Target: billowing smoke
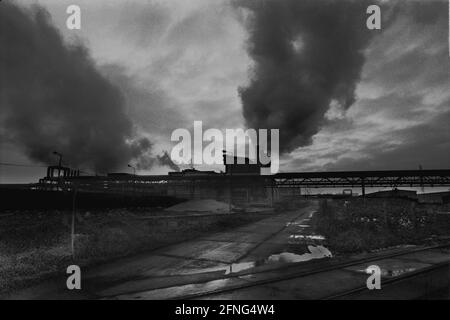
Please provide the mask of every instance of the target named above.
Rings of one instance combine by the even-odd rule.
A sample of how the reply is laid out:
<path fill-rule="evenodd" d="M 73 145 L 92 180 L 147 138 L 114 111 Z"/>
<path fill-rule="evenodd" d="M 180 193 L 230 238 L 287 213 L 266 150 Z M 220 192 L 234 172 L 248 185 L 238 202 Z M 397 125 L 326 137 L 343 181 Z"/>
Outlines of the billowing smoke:
<path fill-rule="evenodd" d="M 158 161 L 161 166 L 166 166 L 175 171 L 179 173 L 180 169 L 172 160 L 169 153 L 166 151 L 164 151 L 162 155 L 158 155 L 157 157 Z"/>
<path fill-rule="evenodd" d="M 140 170 L 148 170 L 156 166 L 167 167 L 174 171 L 178 172 L 181 170 L 180 169 L 172 160 L 169 153 L 165 151 L 164 150 L 162 154 L 155 157 L 151 155 L 145 156 L 141 156 L 135 164 L 137 169 Z"/>
<path fill-rule="evenodd" d="M 52 152 L 56 150 L 64 155 L 64 162 L 74 166 L 81 166 L 103 172 L 114 170 L 125 166 L 131 159 L 140 157 L 150 151 L 151 143 L 145 138 L 136 137 L 132 123 L 125 113 L 123 98 L 119 89 L 100 73 L 91 59 L 85 47 L 81 45 L 66 45 L 56 28 L 52 26 L 48 13 L 40 7 L 25 9 L 7 2 L 0 5 L 0 99 L 2 113 L 0 120 L 3 127 L 2 137 L 21 147 L 31 159 L 48 164 L 56 162 Z"/>
<path fill-rule="evenodd" d="M 365 1 L 301 0 L 265 0 L 261 1 L 245 0 L 238 0 L 235 5 L 248 13 L 247 27 L 249 32 L 248 53 L 254 62 L 248 86 L 239 89 L 243 107 L 243 114 L 248 127 L 257 129 L 264 128 L 280 128 L 280 151 L 288 152 L 297 147 L 309 144 L 313 135 L 319 130 L 325 114 L 331 103 L 345 110 L 354 102 L 354 93 L 364 60 L 363 51 L 366 47 L 370 38 L 370 32 L 366 27 L 366 9 L 369 4 Z"/>

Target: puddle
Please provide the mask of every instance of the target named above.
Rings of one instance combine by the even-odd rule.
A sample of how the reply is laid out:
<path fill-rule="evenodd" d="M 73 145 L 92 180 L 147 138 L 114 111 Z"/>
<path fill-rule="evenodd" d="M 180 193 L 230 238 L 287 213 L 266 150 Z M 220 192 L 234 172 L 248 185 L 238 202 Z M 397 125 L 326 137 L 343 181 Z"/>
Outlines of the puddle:
<path fill-rule="evenodd" d="M 221 266 L 199 269 L 189 270 L 181 273 L 185 275 L 189 274 L 193 275 L 211 272 L 222 272 L 226 275 L 236 273 L 254 268 L 258 266 L 267 265 L 278 263 L 295 263 L 308 261 L 316 259 L 331 258 L 333 254 L 325 247 L 320 245 L 316 246 L 310 245 L 308 247 L 309 252 L 302 254 L 297 254 L 289 252 L 284 252 L 277 254 L 270 255 L 268 258 L 245 262 L 237 263 L 233 263 L 227 266 Z"/>
<path fill-rule="evenodd" d="M 416 270 L 417 270 L 417 268 L 411 267 L 407 268 L 405 268 L 389 269 L 381 268 L 381 276 L 386 277 L 396 277 L 406 273 L 412 272 Z M 357 271 L 363 272 L 367 274 L 372 274 L 372 272 L 368 270 L 368 268 L 360 270 Z"/>
<path fill-rule="evenodd" d="M 283 252 L 279 254 L 275 254 L 268 257 L 268 262 L 280 262 L 289 263 L 302 262 L 309 261 L 314 259 L 331 258 L 333 254 L 325 247 L 320 245 L 316 246 L 309 245 L 308 247 L 309 253 L 305 253 L 300 255 L 288 252 Z"/>
<path fill-rule="evenodd" d="M 304 239 L 315 240 L 324 241 L 325 239 L 325 237 L 320 235 L 293 235 L 295 234 L 291 235 L 290 234 L 289 238 L 294 239 Z"/>
<path fill-rule="evenodd" d="M 300 226 L 305 227 L 309 227 L 311 226 L 304 223 L 309 221 L 306 219 L 302 219 L 304 220 L 294 222 L 290 222 L 286 223 L 286 227 L 293 226 Z"/>
<path fill-rule="evenodd" d="M 191 275 L 208 273 L 217 272 L 221 272 L 227 275 L 231 273 L 236 273 L 245 270 L 253 268 L 258 265 L 263 263 L 261 262 L 263 261 L 250 261 L 252 262 L 233 263 L 229 265 L 224 266 L 208 267 L 209 268 L 196 269 L 186 270 L 180 273 L 180 274 L 185 275 Z"/>
<path fill-rule="evenodd" d="M 211 291 L 223 288 L 227 286 L 231 283 L 236 283 L 236 279 L 218 279 L 202 283 L 181 285 L 164 288 L 154 289 L 137 293 L 125 294 L 115 296 L 114 299 L 125 300 L 160 300 L 173 299 L 181 296 Z"/>
<path fill-rule="evenodd" d="M 235 273 L 253 268 L 256 266 L 256 262 L 244 262 L 242 263 L 234 263 L 230 265 L 225 273 L 226 274 Z"/>
<path fill-rule="evenodd" d="M 232 264 L 227 271 L 226 274 L 235 273 L 253 268 L 257 266 L 263 265 L 267 265 L 275 263 L 295 263 L 309 261 L 314 259 L 331 258 L 333 254 L 325 247 L 320 245 L 316 246 L 310 245 L 308 247 L 309 253 L 299 254 L 288 252 L 283 252 L 279 254 L 274 254 L 269 256 L 268 258 L 256 261 Z"/>
<path fill-rule="evenodd" d="M 230 267 L 228 266 L 217 266 L 215 267 L 211 267 L 199 269 L 196 269 L 184 270 L 180 272 L 177 273 L 180 275 L 192 275 L 208 273 L 217 272 L 225 272 L 225 274 Z"/>
<path fill-rule="evenodd" d="M 394 259 L 384 259 L 386 260 L 374 261 L 371 265 L 379 266 L 381 273 L 381 277 L 397 277 L 407 273 L 422 269 L 426 267 L 430 266 L 430 264 L 419 262 L 409 261 L 405 261 Z M 352 266 L 345 269 L 350 270 L 368 274 L 373 273 L 369 271 L 369 265 L 360 265 L 358 266 Z"/>

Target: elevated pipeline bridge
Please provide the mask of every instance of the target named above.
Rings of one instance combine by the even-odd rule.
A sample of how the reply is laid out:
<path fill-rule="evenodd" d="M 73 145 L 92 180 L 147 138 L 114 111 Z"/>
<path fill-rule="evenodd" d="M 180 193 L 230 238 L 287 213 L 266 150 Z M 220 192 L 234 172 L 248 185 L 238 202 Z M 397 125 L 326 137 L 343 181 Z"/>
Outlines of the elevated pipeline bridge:
<path fill-rule="evenodd" d="M 273 176 L 277 187 L 293 187 L 297 186 L 308 187 L 322 187 L 326 188 L 343 187 L 349 187 L 351 188 L 360 187 L 364 196 L 366 187 L 389 187 L 394 188 L 402 186 L 407 187 L 429 187 L 450 186 L 450 169 L 443 169 L 441 170 L 399 170 L 377 171 L 352 171 L 320 172 L 279 173 Z"/>
<path fill-rule="evenodd" d="M 182 186 L 192 188 L 203 185 L 213 188 L 219 186 L 256 186 L 270 188 L 339 188 L 343 187 L 352 188 L 361 188 L 363 196 L 367 187 L 441 187 L 450 186 L 450 169 L 438 169 L 436 170 L 396 170 L 374 171 L 347 171 L 325 172 L 288 172 L 271 175 L 259 175 L 239 174 L 233 175 L 217 173 L 204 173 L 200 171 L 196 174 L 156 175 L 136 175 L 126 174 L 103 176 L 50 177 L 42 178 L 37 186 L 41 188 L 51 188 L 56 186 L 69 189 L 75 186 L 84 190 L 127 192 L 140 192 L 157 193 L 169 186 Z"/>

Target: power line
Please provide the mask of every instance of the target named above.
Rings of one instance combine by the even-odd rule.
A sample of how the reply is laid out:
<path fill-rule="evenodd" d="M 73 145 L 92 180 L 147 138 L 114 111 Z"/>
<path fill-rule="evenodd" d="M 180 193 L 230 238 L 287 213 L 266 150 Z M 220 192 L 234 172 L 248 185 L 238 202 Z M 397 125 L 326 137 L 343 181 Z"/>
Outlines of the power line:
<path fill-rule="evenodd" d="M 4 166 L 23 167 L 27 167 L 42 168 L 46 168 L 49 166 L 40 165 L 24 164 L 12 163 L 0 162 L 0 166 Z M 87 169 L 80 168 L 79 171 L 82 173 L 95 175 L 93 174 L 96 174 L 88 169 Z M 63 163 L 64 165 L 68 165 L 69 164 Z"/>
<path fill-rule="evenodd" d="M 46 168 L 47 166 L 38 165 L 26 164 L 9 163 L 4 162 L 0 162 L 0 165 L 3 166 L 8 166 L 23 167 L 27 167 Z"/>

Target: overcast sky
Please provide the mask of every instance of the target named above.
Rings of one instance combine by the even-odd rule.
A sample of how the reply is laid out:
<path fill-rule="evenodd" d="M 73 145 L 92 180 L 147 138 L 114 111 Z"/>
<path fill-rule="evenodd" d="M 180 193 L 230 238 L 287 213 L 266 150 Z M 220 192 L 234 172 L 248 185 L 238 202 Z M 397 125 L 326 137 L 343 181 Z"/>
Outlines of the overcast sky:
<path fill-rule="evenodd" d="M 18 1 L 28 9 L 35 2 L 48 11 L 51 24 L 61 33 L 65 46 L 79 46 L 86 49 L 87 60 L 92 62 L 92 73 L 97 72 L 121 92 L 124 102 L 116 110 L 118 116 L 124 113 L 130 124 L 112 117 L 111 126 L 120 126 L 127 143 L 115 149 L 118 154 L 151 158 L 171 149 L 170 134 L 176 128 L 191 128 L 194 120 L 202 120 L 205 127 L 224 128 L 243 128 L 254 122 L 248 112 L 244 118 L 244 103 L 239 94 L 243 88 L 253 88 L 265 81 L 263 95 L 271 90 L 271 81 L 254 79 L 268 71 L 265 64 L 272 56 L 257 52 L 258 20 L 271 19 L 262 9 L 249 7 L 248 1 L 210 0 L 129 1 L 109 0 L 41 0 L 37 1 Z M 297 112 L 304 106 L 278 106 L 275 99 L 271 107 L 284 112 L 283 117 L 294 119 L 298 126 L 290 127 L 290 143 L 281 159 L 283 171 L 417 169 L 420 163 L 425 169 L 450 168 L 450 91 L 448 33 L 448 1 L 403 1 L 404 8 L 392 1 L 382 1 L 382 31 L 368 31 L 363 23 L 361 31 L 341 29 L 342 33 L 357 40 L 348 43 L 359 55 L 356 65 L 336 58 L 336 63 L 344 66 L 320 95 L 307 116 Z M 1 130 L 1 162 L 42 165 L 51 160 L 33 151 L 33 146 L 40 143 L 20 134 L 21 126 Z M 308 36 L 314 37 L 316 31 L 304 18 L 305 22 L 297 21 L 291 31 L 302 36 L 300 42 L 293 42 L 294 66 L 309 73 L 301 54 L 308 55 Z M 44 175 L 44 168 L 0 166 L 0 182 L 28 182 Z M 82 11 L 82 27 L 79 32 L 65 28 L 66 9 L 69 4 L 78 4 Z M 351 21 L 353 29 L 360 18 L 345 17 L 360 12 L 351 8 L 335 11 L 343 17 L 331 17 L 331 22 Z M 153 160 L 141 165 L 140 173 L 165 173 L 170 169 Z M 331 50 L 326 39 L 333 38 L 333 23 L 320 33 L 323 39 L 314 50 Z M 2 98 L 2 110 L 7 110 L 0 120 L 9 122 L 14 112 L 14 101 Z M 80 157 L 71 156 L 82 168 L 91 165 Z M 125 157 L 114 169 L 126 171 Z M 276 31 L 283 30 L 275 25 L 272 37 L 284 37 Z M 104 89 L 110 95 L 105 105 L 114 100 L 114 93 Z M 336 91 L 343 91 L 352 98 L 350 102 Z M 9 45 L 2 36 L 1 49 Z M 359 13 L 363 22 L 368 15 L 363 11 Z M 353 68 L 350 82 L 345 74 Z M 55 131 L 51 133 L 59 136 L 65 131 Z M 283 126 L 279 130 L 283 138 Z"/>

